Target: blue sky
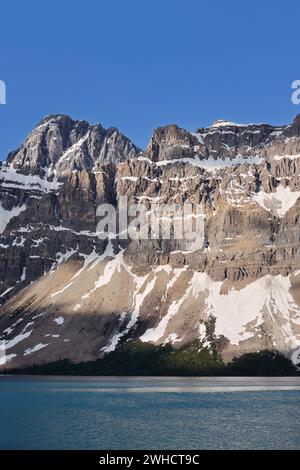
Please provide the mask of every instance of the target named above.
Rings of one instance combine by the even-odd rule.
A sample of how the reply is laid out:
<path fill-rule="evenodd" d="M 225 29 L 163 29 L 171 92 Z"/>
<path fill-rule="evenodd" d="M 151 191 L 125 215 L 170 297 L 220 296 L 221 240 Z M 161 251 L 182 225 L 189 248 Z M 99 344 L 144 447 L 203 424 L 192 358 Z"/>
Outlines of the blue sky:
<path fill-rule="evenodd" d="M 105 0 L 53 0 L 47 3 L 36 0 L 7 0 L 1 3 L 0 50 L 0 79 L 7 83 L 7 105 L 0 105 L 0 158 L 5 158 L 8 151 L 17 147 L 43 116 L 54 113 L 68 114 L 75 118 L 102 123 L 105 127 L 116 126 L 139 145 L 145 148 L 154 127 L 174 123 L 191 130 L 207 125 L 220 118 L 241 122 L 268 122 L 276 124 L 290 122 L 300 109 L 290 102 L 292 80 L 300 79 L 299 60 L 299 25 L 300 3 L 296 1 L 258 1 L 244 2 L 231 0 L 210 2 L 197 0 Z"/>

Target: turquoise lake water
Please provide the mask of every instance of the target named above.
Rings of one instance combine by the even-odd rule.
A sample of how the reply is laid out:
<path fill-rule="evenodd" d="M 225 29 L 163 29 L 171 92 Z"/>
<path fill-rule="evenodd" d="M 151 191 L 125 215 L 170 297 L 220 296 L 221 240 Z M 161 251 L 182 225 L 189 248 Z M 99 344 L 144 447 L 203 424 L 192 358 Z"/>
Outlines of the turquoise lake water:
<path fill-rule="evenodd" d="M 194 449 L 300 449 L 300 378 L 111 378 L 5 377 L 0 375 L 0 449 Z"/>

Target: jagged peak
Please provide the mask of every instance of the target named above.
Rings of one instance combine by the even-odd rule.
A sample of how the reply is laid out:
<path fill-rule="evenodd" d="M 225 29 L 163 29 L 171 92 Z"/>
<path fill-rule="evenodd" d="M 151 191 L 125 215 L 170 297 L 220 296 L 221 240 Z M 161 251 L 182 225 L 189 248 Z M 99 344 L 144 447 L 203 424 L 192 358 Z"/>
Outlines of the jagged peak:
<path fill-rule="evenodd" d="M 150 141 L 150 145 L 153 140 L 164 138 L 167 137 L 171 137 L 177 139 L 185 138 L 186 137 L 191 135 L 191 132 L 185 129 L 174 123 L 173 123 L 163 126 L 162 126 L 155 128 L 153 132 Z"/>
<path fill-rule="evenodd" d="M 46 115 L 37 125 L 33 130 L 33 132 L 41 127 L 51 123 L 63 123 L 68 124 L 68 122 L 71 126 L 75 126 L 80 124 L 86 127 L 95 127 L 95 126 L 100 128 L 103 129 L 102 125 L 99 122 L 94 124 L 90 124 L 88 121 L 81 119 L 74 119 L 70 116 L 65 114 L 49 114 L 51 115 Z"/>
<path fill-rule="evenodd" d="M 65 114 L 61 114 L 57 113 L 58 114 L 52 114 L 44 116 L 41 120 L 37 125 L 37 127 L 47 123 L 54 120 L 56 121 L 61 120 L 66 120 L 73 121 L 73 120 L 70 116 Z"/>
<path fill-rule="evenodd" d="M 59 168 L 69 169 L 73 169 L 74 165 L 78 167 L 86 168 L 88 162 L 96 162 L 105 163 L 109 161 L 120 161 L 137 156 L 140 151 L 129 138 L 124 135 L 115 127 L 104 129 L 100 123 L 92 124 L 84 120 L 74 120 L 70 116 L 63 114 L 52 114 L 44 117 L 34 129 L 30 133 L 23 143 L 19 148 L 8 155 L 7 162 L 20 171 L 34 172 L 40 169 L 46 168 L 50 165 L 59 165 Z M 113 141 L 109 139 L 113 136 Z"/>
<path fill-rule="evenodd" d="M 154 129 L 154 130 L 147 148 L 149 149 L 153 144 L 157 144 L 162 143 L 172 144 L 176 145 L 176 142 L 183 142 L 181 141 L 191 142 L 193 140 L 193 136 L 191 132 L 181 127 L 176 124 L 170 124 Z"/>

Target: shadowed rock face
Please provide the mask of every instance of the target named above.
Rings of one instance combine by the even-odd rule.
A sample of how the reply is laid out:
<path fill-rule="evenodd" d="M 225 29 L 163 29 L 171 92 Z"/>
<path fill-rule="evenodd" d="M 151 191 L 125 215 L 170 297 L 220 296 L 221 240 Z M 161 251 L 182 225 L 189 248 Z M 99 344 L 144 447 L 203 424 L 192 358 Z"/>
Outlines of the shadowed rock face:
<path fill-rule="evenodd" d="M 0 313 L 0 330 L 6 355 L 0 362 L 3 367 L 14 367 L 26 364 L 68 358 L 75 361 L 90 360 L 112 350 L 125 338 L 133 337 L 156 343 L 171 341 L 175 347 L 197 339 L 200 347 L 217 347 L 225 360 L 248 351 L 274 348 L 289 354 L 296 363 L 300 346 L 300 299 L 298 275 L 300 271 L 299 237 L 300 155 L 300 116 L 289 126 L 272 126 L 265 124 L 242 125 L 221 121 L 192 133 L 173 125 L 156 129 L 144 153 L 116 129 L 107 129 L 61 115 L 47 116 L 30 134 L 20 148 L 10 154 L 0 169 L 0 299 L 3 304 Z M 149 210 L 153 201 L 182 204 L 186 201 L 202 205 L 205 216 L 205 246 L 195 251 L 186 250 L 180 240 L 119 241 L 105 242 L 96 236 L 96 208 L 101 203 L 109 203 L 117 207 L 120 196 L 127 196 L 130 202 L 143 202 Z M 61 317 L 65 320 L 60 324 L 54 320 Z"/>

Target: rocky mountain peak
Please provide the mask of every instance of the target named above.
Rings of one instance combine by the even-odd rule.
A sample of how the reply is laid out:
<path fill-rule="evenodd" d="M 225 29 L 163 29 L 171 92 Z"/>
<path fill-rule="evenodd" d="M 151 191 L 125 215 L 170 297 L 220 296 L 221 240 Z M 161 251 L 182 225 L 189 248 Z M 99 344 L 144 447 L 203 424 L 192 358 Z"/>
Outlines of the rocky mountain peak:
<path fill-rule="evenodd" d="M 198 149 L 200 144 L 197 136 L 175 124 L 165 126 L 155 129 L 145 153 L 152 161 L 173 160 L 178 158 L 193 157 L 195 150 L 195 145 Z"/>
<path fill-rule="evenodd" d="M 9 154 L 7 161 L 10 167 L 24 174 L 38 174 L 42 176 L 50 170 L 59 175 L 71 171 L 92 170 L 94 166 L 111 162 L 117 162 L 132 158 L 139 154 L 140 150 L 116 128 L 105 129 L 99 124 L 92 125 L 83 120 L 74 120 L 68 116 L 58 114 L 45 117 L 29 135 L 19 148 Z"/>

